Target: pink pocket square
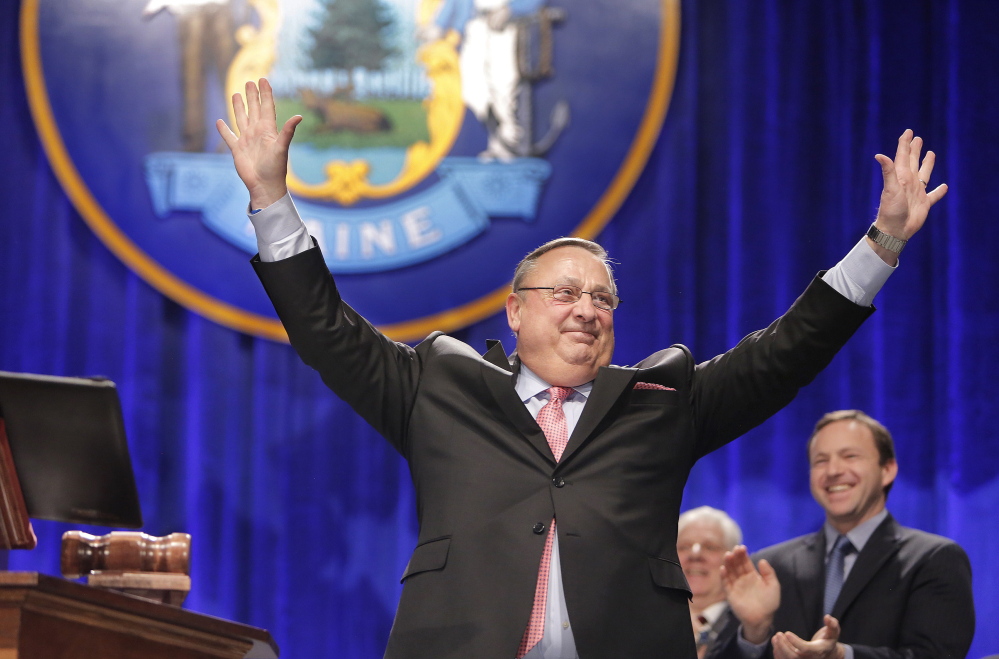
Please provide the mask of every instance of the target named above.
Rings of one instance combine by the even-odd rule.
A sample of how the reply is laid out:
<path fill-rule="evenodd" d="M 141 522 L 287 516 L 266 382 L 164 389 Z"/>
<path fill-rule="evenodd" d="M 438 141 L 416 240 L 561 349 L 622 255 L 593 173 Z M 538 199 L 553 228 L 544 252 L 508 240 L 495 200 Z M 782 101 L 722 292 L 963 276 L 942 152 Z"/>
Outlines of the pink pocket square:
<path fill-rule="evenodd" d="M 639 382 L 634 385 L 634 389 L 639 390 L 653 390 L 672 391 L 676 390 L 673 388 L 658 384 L 643 382 Z"/>

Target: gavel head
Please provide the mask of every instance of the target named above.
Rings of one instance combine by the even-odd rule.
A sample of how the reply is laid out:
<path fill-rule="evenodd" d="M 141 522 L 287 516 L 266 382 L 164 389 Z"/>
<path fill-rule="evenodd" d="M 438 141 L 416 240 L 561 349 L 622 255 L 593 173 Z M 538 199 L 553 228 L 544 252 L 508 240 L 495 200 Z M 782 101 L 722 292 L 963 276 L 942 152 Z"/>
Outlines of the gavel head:
<path fill-rule="evenodd" d="M 77 531 L 67 531 L 62 537 L 61 570 L 65 578 L 74 579 L 93 572 L 149 572 L 190 574 L 190 551 L 191 535 L 184 533 L 174 533 L 161 537 L 155 537 L 139 532 L 113 532 L 100 537 Z"/>

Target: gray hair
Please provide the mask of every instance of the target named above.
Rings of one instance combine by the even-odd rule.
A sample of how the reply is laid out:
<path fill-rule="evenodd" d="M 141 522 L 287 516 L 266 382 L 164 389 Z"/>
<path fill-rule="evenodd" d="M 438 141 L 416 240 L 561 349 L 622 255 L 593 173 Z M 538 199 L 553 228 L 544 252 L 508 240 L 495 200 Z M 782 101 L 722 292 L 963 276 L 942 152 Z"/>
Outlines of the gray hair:
<path fill-rule="evenodd" d="M 708 506 L 702 506 L 687 511 L 680 515 L 678 522 L 678 535 L 691 523 L 703 521 L 716 523 L 720 528 L 726 545 L 726 549 L 730 550 L 741 543 L 743 538 L 741 528 L 728 514 L 721 510 Z"/>
<path fill-rule="evenodd" d="M 560 247 L 579 247 L 589 252 L 599 259 L 606 268 L 611 287 L 611 292 L 617 294 L 617 288 L 612 269 L 611 262 L 605 249 L 595 242 L 581 238 L 571 237 L 560 237 L 545 243 L 532 251 L 523 258 L 515 269 L 512 287 L 515 292 L 521 287 L 525 279 L 535 269 L 538 259 L 544 254 Z"/>

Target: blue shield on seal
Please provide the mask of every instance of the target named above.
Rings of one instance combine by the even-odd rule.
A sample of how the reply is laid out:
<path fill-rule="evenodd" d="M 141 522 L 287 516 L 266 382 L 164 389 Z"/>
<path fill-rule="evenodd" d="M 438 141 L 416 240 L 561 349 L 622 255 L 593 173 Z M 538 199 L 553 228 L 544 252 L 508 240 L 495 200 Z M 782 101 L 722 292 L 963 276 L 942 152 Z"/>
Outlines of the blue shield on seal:
<path fill-rule="evenodd" d="M 234 329 L 279 340 L 286 338 L 262 289 L 245 264 L 257 247 L 245 213 L 248 197 L 212 124 L 219 117 L 231 119 L 228 99 L 249 80 L 267 76 L 276 92 L 279 124 L 294 113 L 303 115 L 290 155 L 289 187 L 344 296 L 358 311 L 397 340 L 418 340 L 434 329 L 454 330 L 501 309 L 515 262 L 537 245 L 564 234 L 593 238 L 609 220 L 631 188 L 653 146 L 671 96 L 679 39 L 679 0 L 165 0 L 24 0 L 22 7 L 23 64 L 33 116 L 57 176 L 85 220 L 119 258 L 165 294 L 198 313 Z"/>

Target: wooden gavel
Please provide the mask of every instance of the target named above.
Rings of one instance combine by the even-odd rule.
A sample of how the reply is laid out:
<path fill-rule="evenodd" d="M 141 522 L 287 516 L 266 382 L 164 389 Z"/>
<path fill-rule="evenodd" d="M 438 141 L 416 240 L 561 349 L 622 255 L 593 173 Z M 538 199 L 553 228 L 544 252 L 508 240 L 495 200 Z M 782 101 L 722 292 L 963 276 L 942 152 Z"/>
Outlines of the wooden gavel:
<path fill-rule="evenodd" d="M 73 579 L 95 572 L 142 572 L 190 574 L 190 553 L 191 535 L 184 533 L 174 533 L 161 537 L 156 537 L 140 532 L 113 532 L 100 537 L 77 531 L 67 531 L 62 537 L 61 570 L 65 578 Z"/>

